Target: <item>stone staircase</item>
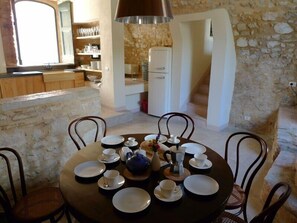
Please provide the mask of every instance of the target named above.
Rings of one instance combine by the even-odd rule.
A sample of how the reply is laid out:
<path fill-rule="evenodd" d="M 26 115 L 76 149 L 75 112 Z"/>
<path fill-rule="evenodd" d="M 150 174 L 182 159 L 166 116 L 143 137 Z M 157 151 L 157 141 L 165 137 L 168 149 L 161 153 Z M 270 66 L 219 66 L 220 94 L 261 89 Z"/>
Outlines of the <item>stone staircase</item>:
<path fill-rule="evenodd" d="M 191 101 L 193 107 L 194 105 L 194 112 L 199 116 L 206 119 L 207 117 L 208 103 L 209 89 L 210 77 L 210 73 L 208 72 L 203 78 L 201 82 L 198 85 L 196 89 L 196 92 L 192 95 L 192 99 Z"/>

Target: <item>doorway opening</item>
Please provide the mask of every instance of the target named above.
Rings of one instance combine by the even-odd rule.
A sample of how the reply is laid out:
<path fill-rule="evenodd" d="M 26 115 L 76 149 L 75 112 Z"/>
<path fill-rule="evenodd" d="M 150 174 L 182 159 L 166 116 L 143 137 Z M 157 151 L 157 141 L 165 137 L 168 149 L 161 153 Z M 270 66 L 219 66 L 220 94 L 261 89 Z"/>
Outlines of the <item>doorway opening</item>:
<path fill-rule="evenodd" d="M 189 104 L 192 99 L 192 94 L 200 81 L 204 81 L 202 80 L 209 71 L 209 90 L 207 100 L 207 107 L 205 116 L 206 126 L 211 129 L 218 131 L 228 126 L 235 79 L 236 61 L 235 48 L 231 24 L 228 13 L 225 9 L 217 9 L 208 12 L 182 15 L 176 16 L 170 26 L 173 42 L 173 57 L 171 93 L 173 100 L 171 102 L 171 110 L 182 111 L 188 111 Z M 213 36 L 210 35 L 210 30 L 211 32 Z M 205 37 L 207 34 L 208 38 Z"/>

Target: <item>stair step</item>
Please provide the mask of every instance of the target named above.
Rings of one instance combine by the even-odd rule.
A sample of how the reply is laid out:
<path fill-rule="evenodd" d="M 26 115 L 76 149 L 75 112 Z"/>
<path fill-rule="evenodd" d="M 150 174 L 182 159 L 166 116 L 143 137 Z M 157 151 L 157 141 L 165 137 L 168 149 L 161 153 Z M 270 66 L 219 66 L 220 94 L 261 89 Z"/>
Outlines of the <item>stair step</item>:
<path fill-rule="evenodd" d="M 196 109 L 196 113 L 200 116 L 206 118 L 207 118 L 207 108 L 209 107 L 202 105 L 197 105 Z"/>
<path fill-rule="evenodd" d="M 209 91 L 209 85 L 207 84 L 201 84 L 203 85 L 199 86 L 198 93 L 206 95 L 208 95 Z"/>
<path fill-rule="evenodd" d="M 208 95 L 202 94 L 198 94 L 198 93 L 194 95 L 193 98 L 193 102 L 198 105 L 206 105 L 207 107 L 208 103 Z"/>

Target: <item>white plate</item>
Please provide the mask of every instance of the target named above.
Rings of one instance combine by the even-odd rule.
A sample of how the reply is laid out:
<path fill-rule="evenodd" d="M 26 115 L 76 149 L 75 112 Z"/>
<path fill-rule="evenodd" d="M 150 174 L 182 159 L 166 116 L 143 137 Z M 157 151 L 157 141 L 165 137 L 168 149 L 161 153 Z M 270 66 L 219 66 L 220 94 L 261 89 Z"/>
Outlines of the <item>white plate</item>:
<path fill-rule="evenodd" d="M 175 144 L 179 144 L 180 142 L 179 138 L 178 140 L 177 138 L 176 141 L 173 141 L 170 137 L 167 141 L 168 143 Z"/>
<path fill-rule="evenodd" d="M 127 141 L 123 144 L 128 147 L 133 147 L 138 145 L 138 142 L 137 141 L 133 141 L 135 142 L 131 145 L 130 146 L 129 141 Z"/>
<path fill-rule="evenodd" d="M 197 166 L 197 165 L 194 158 L 193 158 L 189 160 L 189 164 L 193 167 L 197 169 L 208 169 L 212 167 L 212 163 L 211 161 L 207 159 L 204 164 L 203 166 Z"/>
<path fill-rule="evenodd" d="M 98 176 L 105 171 L 106 168 L 105 164 L 101 163 L 97 161 L 89 161 L 81 163 L 74 168 L 74 172 L 76 176 L 84 178 L 89 178 Z"/>
<path fill-rule="evenodd" d="M 187 190 L 195 194 L 199 195 L 203 195 L 205 196 L 215 194 L 219 189 L 219 185 L 216 180 L 213 179 L 213 178 L 203 175 L 189 175 L 184 181 L 184 185 Z"/>
<path fill-rule="evenodd" d="M 144 140 L 146 141 L 156 139 L 157 135 L 158 134 L 153 134 L 145 136 Z M 159 142 L 161 143 L 165 143 L 167 141 L 167 137 L 163 135 L 160 135 Z"/>
<path fill-rule="evenodd" d="M 113 187 L 107 186 L 109 187 L 105 187 L 104 177 L 101 177 L 98 181 L 97 183 L 100 188 L 106 190 L 112 190 L 120 188 L 125 182 L 125 178 L 123 176 L 119 175 L 118 183 Z"/>
<path fill-rule="evenodd" d="M 159 184 L 154 190 L 154 194 L 156 197 L 157 198 L 162 201 L 167 202 L 173 202 L 179 200 L 181 197 L 182 199 L 183 193 L 182 191 L 179 187 L 178 191 L 173 194 L 170 198 L 166 198 L 162 195 L 161 190 Z"/>
<path fill-rule="evenodd" d="M 115 153 L 112 159 L 108 160 L 105 159 L 103 154 L 100 154 L 98 157 L 98 161 L 101 163 L 105 163 L 107 164 L 116 162 L 120 159 L 120 155 L 116 153 Z"/>
<path fill-rule="evenodd" d="M 124 142 L 124 137 L 119 135 L 108 135 L 110 136 L 106 136 L 101 139 L 101 143 L 105 144 L 106 145 L 117 145 L 123 142 Z"/>
<path fill-rule="evenodd" d="M 181 147 L 186 147 L 186 148 L 185 152 L 189 154 L 201 153 L 205 153 L 206 151 L 206 147 L 200 144 L 196 143 L 184 143 L 186 144 L 182 144 Z"/>
<path fill-rule="evenodd" d="M 118 210 L 122 212 L 129 213 L 136 213 L 141 211 L 145 209 L 149 206 L 151 202 L 151 198 L 147 191 L 144 190 L 140 188 L 134 187 L 129 187 L 123 189 L 119 191 L 113 196 L 112 201 L 114 207 Z"/>

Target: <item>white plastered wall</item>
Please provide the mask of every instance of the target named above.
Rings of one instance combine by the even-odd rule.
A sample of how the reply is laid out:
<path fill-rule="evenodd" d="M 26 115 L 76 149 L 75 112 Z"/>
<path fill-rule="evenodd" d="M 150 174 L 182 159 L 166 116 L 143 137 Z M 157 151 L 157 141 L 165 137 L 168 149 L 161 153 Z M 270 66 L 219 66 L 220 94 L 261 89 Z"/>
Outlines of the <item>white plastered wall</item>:
<path fill-rule="evenodd" d="M 99 17 L 100 25 L 101 39 L 100 39 L 102 55 L 101 57 L 102 63 L 102 85 L 100 90 L 101 98 L 102 105 L 117 110 L 117 111 L 124 110 L 126 106 L 125 97 L 125 93 L 124 68 L 124 28 L 122 23 L 115 22 L 114 19 L 115 11 L 117 3 L 117 0 L 99 0 L 100 8 L 99 9 L 100 19 Z"/>
<path fill-rule="evenodd" d="M 185 40 L 189 39 L 182 33 L 186 23 L 200 20 L 211 19 L 213 28 L 213 48 L 211 64 L 211 73 L 207 118 L 207 127 L 218 131 L 223 129 L 228 126 L 235 79 L 236 62 L 236 58 L 234 42 L 231 25 L 228 13 L 225 9 L 217 9 L 207 12 L 182 15 L 175 16 L 173 21 L 170 25 L 173 41 L 172 91 L 172 95 L 171 110 L 176 111 L 186 111 L 191 89 L 188 81 L 191 74 L 189 62 L 189 54 L 192 43 Z"/>

